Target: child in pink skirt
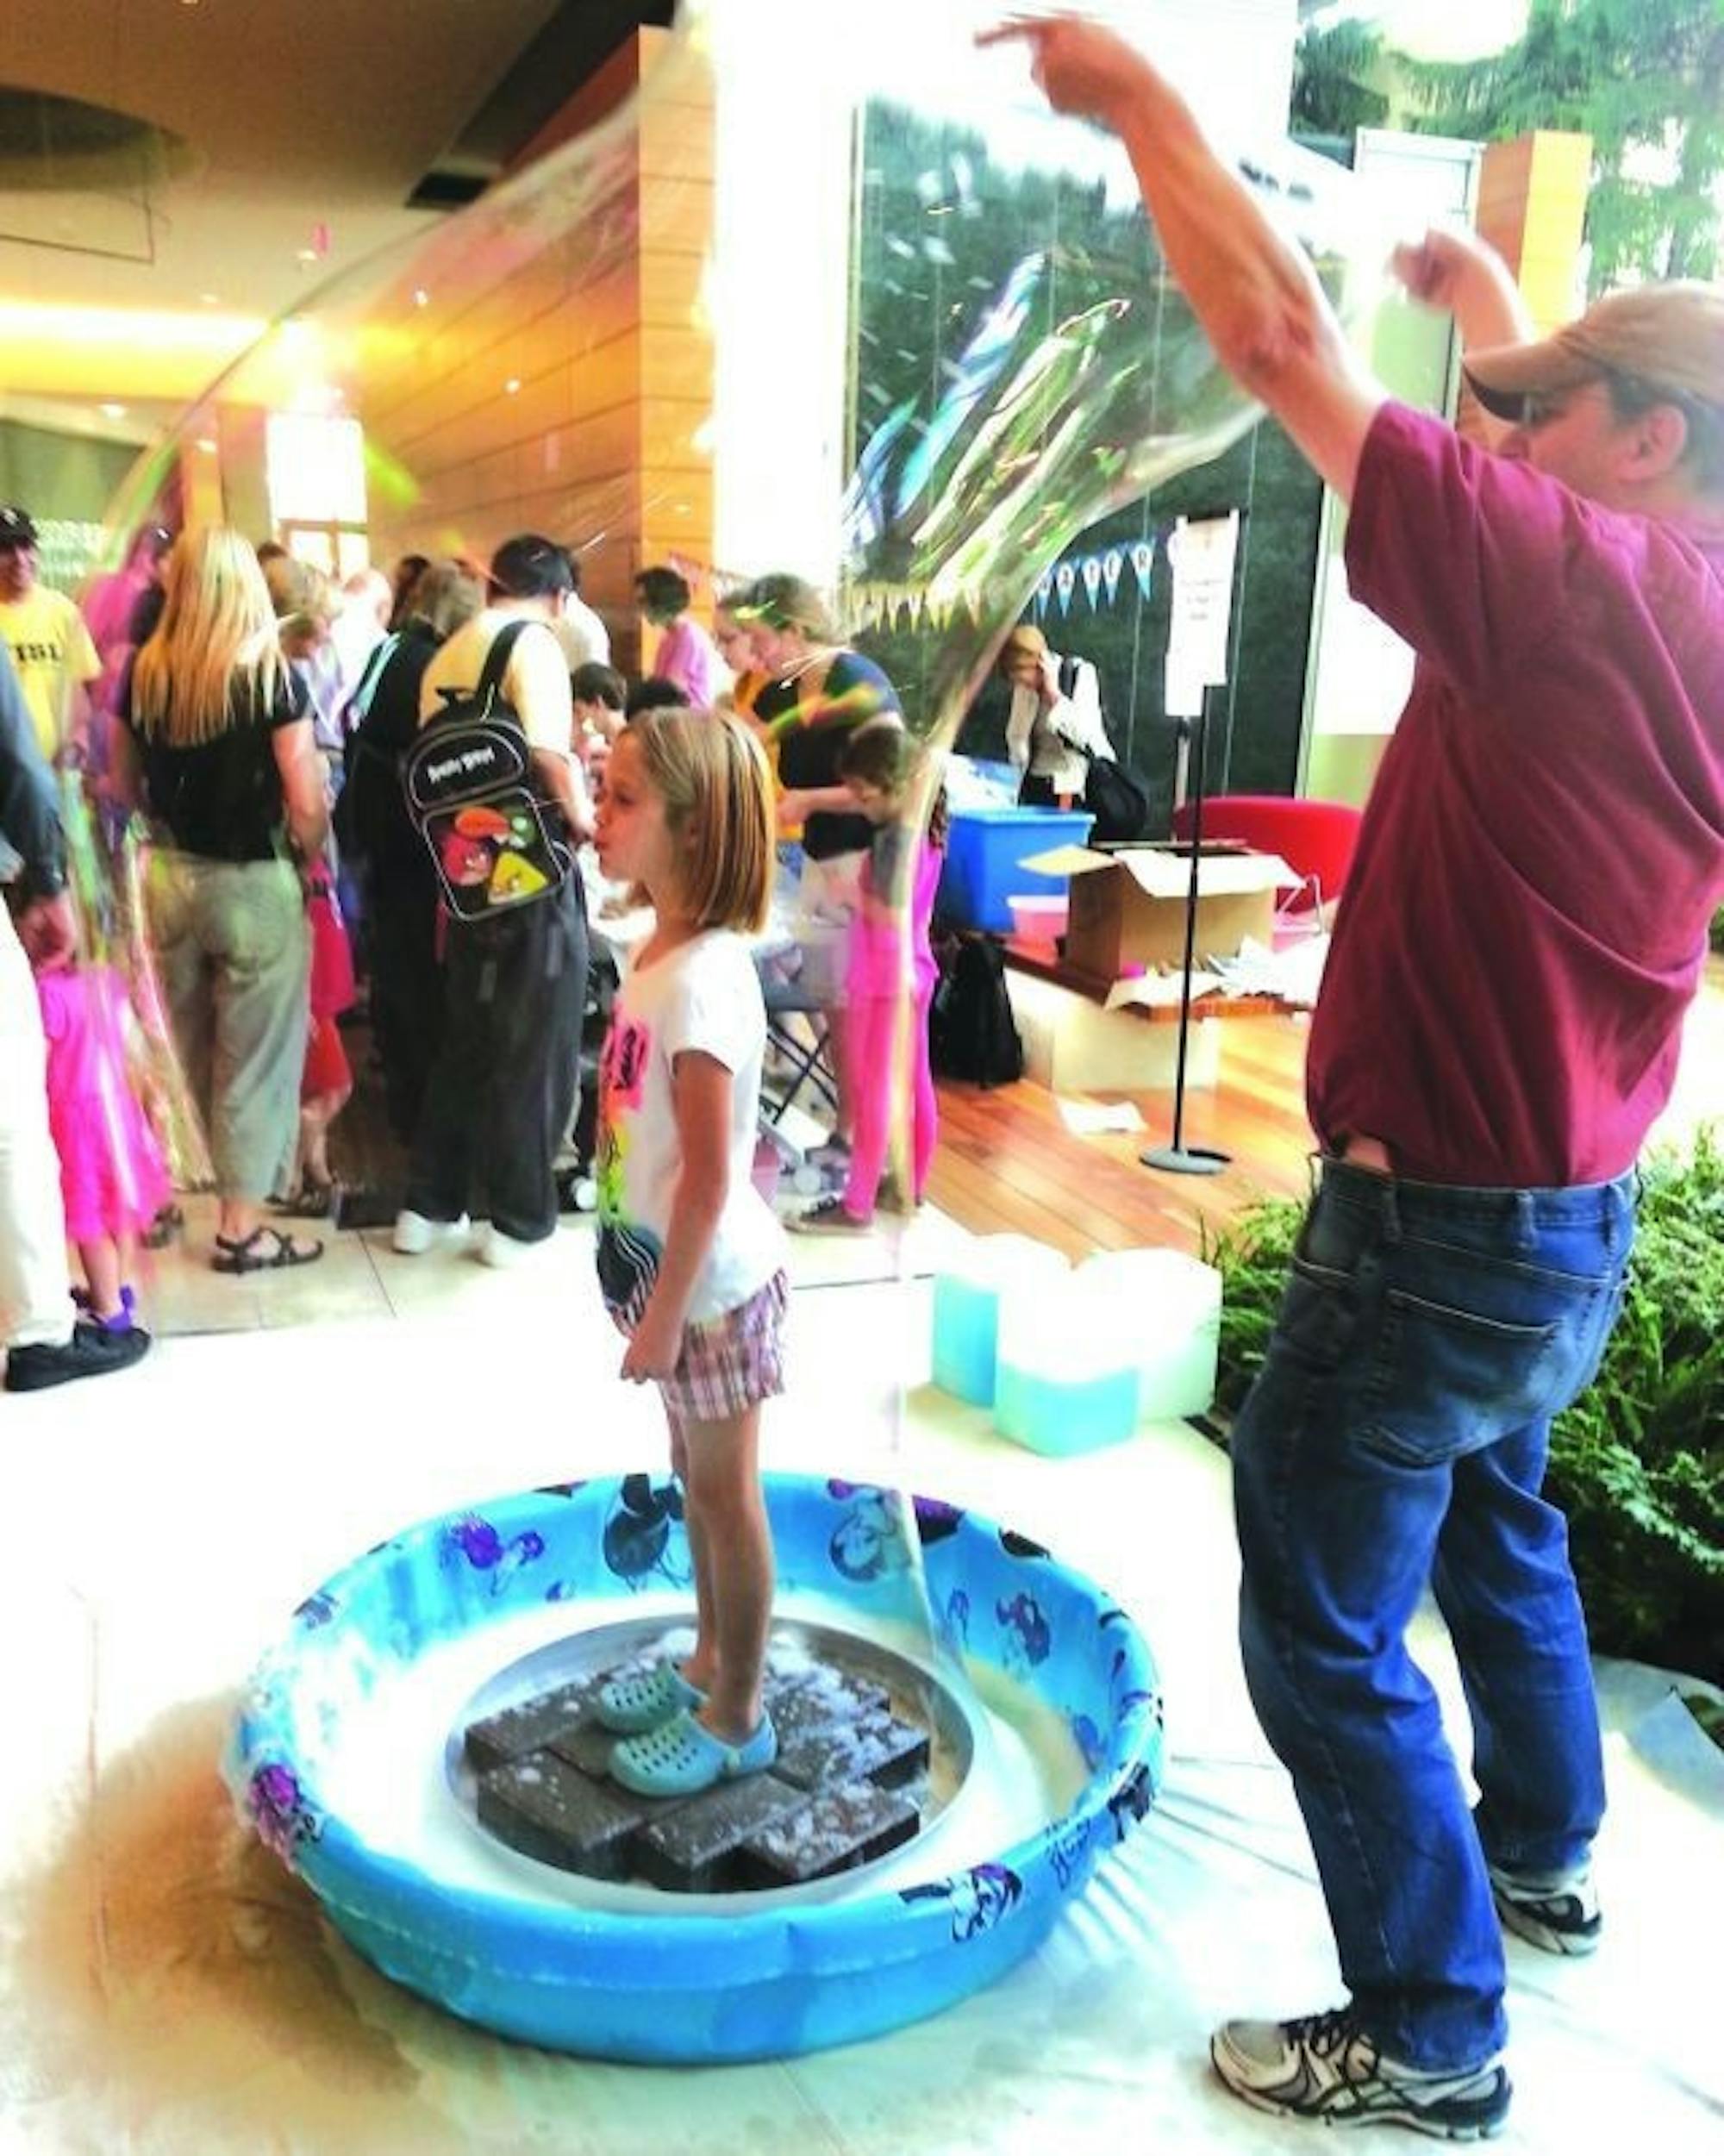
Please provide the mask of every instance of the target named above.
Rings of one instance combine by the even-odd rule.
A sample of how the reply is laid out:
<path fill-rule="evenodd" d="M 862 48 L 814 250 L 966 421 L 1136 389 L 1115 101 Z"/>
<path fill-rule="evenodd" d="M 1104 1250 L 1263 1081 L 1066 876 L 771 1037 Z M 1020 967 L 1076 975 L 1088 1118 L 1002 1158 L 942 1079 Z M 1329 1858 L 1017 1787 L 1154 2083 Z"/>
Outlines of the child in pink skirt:
<path fill-rule="evenodd" d="M 943 797 L 935 803 L 926 834 L 909 820 L 909 798 L 916 768 L 915 743 L 894 717 L 869 720 L 847 736 L 840 759 L 840 774 L 875 833 L 861 875 L 859 906 L 851 919 L 845 978 L 844 1044 L 853 1114 L 853 1135 L 845 1186 L 786 1223 L 798 1233 L 825 1234 L 865 1230 L 871 1226 L 893 1134 L 893 1115 L 901 1081 L 908 1084 L 909 1200 L 921 1202 L 937 1137 L 937 1104 L 929 1062 L 928 1014 L 938 972 L 930 948 L 930 923 L 943 861 L 946 816 Z"/>
<path fill-rule="evenodd" d="M 84 1265 L 90 1317 L 113 1332 L 134 1328 L 135 1299 L 130 1279 L 139 1240 L 172 1196 L 162 1149 L 134 1090 L 133 1072 L 140 1066 L 143 1038 L 122 976 L 110 965 L 91 964 L 42 971 L 35 976 L 47 1048 L 47 1078 L 51 1131 L 59 1156 L 67 1232 Z"/>

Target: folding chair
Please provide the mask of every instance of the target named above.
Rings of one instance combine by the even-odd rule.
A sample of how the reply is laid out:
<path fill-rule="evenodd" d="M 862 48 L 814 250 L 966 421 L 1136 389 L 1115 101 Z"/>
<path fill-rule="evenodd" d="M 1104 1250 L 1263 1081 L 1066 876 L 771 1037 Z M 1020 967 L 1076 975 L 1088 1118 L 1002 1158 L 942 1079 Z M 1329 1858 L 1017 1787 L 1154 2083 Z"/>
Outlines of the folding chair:
<path fill-rule="evenodd" d="M 832 1014 L 842 1001 L 841 969 L 847 941 L 842 925 L 801 922 L 799 934 L 756 953 L 768 1028 L 758 1127 L 796 1190 L 817 1193 L 831 1167 L 816 1158 L 835 1122 L 839 1103 L 837 1045 Z"/>
<path fill-rule="evenodd" d="M 769 1060 L 762 1083 L 761 1113 L 763 1122 L 777 1128 L 805 1093 L 831 1115 L 837 1113 L 838 1089 L 829 999 L 818 995 L 797 976 L 788 979 L 762 979 L 762 991 L 765 1008 Z"/>

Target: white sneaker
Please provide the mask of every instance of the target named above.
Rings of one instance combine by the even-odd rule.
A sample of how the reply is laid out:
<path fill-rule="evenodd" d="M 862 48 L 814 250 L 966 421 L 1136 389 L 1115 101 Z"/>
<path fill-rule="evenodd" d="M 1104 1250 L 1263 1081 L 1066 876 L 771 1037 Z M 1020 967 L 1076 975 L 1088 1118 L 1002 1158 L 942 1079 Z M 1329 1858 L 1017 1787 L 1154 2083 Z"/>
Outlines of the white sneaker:
<path fill-rule="evenodd" d="M 392 1250 L 402 1255 L 424 1254 L 437 1245 L 452 1241 L 465 1235 L 469 1226 L 465 1215 L 453 1222 L 435 1221 L 406 1208 L 397 1215 L 392 1235 Z"/>
<path fill-rule="evenodd" d="M 507 1269 L 515 1265 L 540 1247 L 540 1242 L 529 1242 L 509 1235 L 490 1223 L 478 1244 L 475 1253 L 480 1262 L 496 1269 Z"/>
<path fill-rule="evenodd" d="M 1545 1952 L 1569 1957 L 1587 1956 L 1597 1949 L 1602 1931 L 1602 1916 L 1595 1880 L 1589 1863 L 1567 1873 L 1527 1878 L 1490 1868 L 1490 1878 L 1496 1906 L 1502 1926 Z"/>
<path fill-rule="evenodd" d="M 1260 2111 L 1335 2125 L 1397 2124 L 1436 2138 L 1459 2141 L 1493 2137 L 1503 2128 L 1512 2090 L 1499 2056 L 1457 2072 L 1417 2070 L 1387 2057 L 1346 2009 L 1284 2022 L 1230 2021 L 1211 2038 L 1211 2059 L 1218 2076 L 1234 2093 Z"/>

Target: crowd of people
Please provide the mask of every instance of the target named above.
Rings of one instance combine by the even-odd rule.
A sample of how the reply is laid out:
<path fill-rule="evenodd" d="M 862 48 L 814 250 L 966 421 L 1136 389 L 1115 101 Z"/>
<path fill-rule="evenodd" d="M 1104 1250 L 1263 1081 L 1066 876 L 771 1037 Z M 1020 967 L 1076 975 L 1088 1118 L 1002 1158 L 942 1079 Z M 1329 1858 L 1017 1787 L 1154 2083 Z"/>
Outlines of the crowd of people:
<path fill-rule="evenodd" d="M 891 953 L 901 899 L 909 909 L 921 1058 L 911 1057 L 915 1140 L 906 1188 L 920 1197 L 932 1148 L 925 1016 L 932 971 L 927 935 L 938 855 L 897 830 L 911 760 L 896 695 L 881 671 L 845 647 L 811 585 L 771 575 L 725 596 L 715 640 L 691 618 L 689 582 L 668 566 L 641 572 L 634 591 L 658 641 L 652 670 L 630 679 L 611 666 L 605 624 L 581 599 L 572 552 L 534 533 L 505 540 L 486 565 L 407 556 L 390 578 L 363 570 L 339 590 L 311 563 L 222 527 L 139 532 L 122 567 L 91 584 L 86 612 L 39 583 L 34 519 L 0 511 L 0 564 L 11 592 L 6 753 L 33 859 L 12 892 L 21 928 L 30 928 L 64 1234 L 41 1226 L 27 1293 L 5 1298 L 12 1389 L 35 1388 L 134 1360 L 150 1344 L 137 1253 L 183 1224 L 172 1172 L 214 1187 L 213 1268 L 238 1275 L 313 1265 L 326 1245 L 306 1224 L 340 1219 L 338 1118 L 354 1090 L 343 1023 L 364 997 L 384 1114 L 405 1162 L 391 1240 L 404 1257 L 469 1232 L 481 1262 L 506 1265 L 551 1236 L 567 1196 L 593 966 L 592 906 L 632 910 L 632 888 L 604 874 L 596 816 L 620 752 L 653 713 L 680 709 L 759 742 L 768 783 L 778 926 L 809 908 L 852 926 L 850 978 L 832 996 L 840 1113 L 822 1157 L 841 1193 L 809 1209 L 810 1233 L 868 1227 L 884 1169 L 890 1115 L 881 1018 L 896 991 Z M 452 903 L 447 866 L 403 778 L 415 743 L 491 692 L 520 738 L 524 783 L 557 857 L 576 865 L 540 898 L 474 912 Z M 112 844 L 101 889 L 66 895 L 67 823 L 84 816 Z M 848 1044 L 841 1003 L 869 1016 Z M 194 1142 L 175 1143 L 176 1092 Z M 78 1278 L 53 1252 L 69 1237 Z"/>

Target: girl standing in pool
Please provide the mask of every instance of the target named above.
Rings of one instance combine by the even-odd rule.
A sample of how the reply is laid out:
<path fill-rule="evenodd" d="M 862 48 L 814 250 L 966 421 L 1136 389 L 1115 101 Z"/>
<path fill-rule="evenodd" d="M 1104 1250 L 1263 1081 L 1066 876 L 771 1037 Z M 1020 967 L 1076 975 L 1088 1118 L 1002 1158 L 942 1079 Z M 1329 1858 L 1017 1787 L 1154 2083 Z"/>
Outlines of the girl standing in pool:
<path fill-rule="evenodd" d="M 782 1390 L 781 1334 L 787 1298 L 781 1230 L 751 1178 L 766 1024 L 748 936 L 765 925 L 774 863 L 770 780 L 763 753 L 745 726 L 730 716 L 681 708 L 641 712 L 613 748 L 595 841 L 603 873 L 640 887 L 654 909 L 655 926 L 621 984 L 602 1065 L 597 1177 L 600 1288 L 628 1343 L 622 1376 L 659 1384 L 670 1428 L 673 1470 L 683 1482 L 698 1614 L 696 1647 L 685 1659 L 612 1679 L 600 1693 L 600 1719 L 625 1735 L 612 1754 L 613 1778 L 644 1795 L 684 1795 L 771 1765 L 778 1745 L 761 1695 L 775 1571 L 758 1462 L 761 1403 Z"/>

